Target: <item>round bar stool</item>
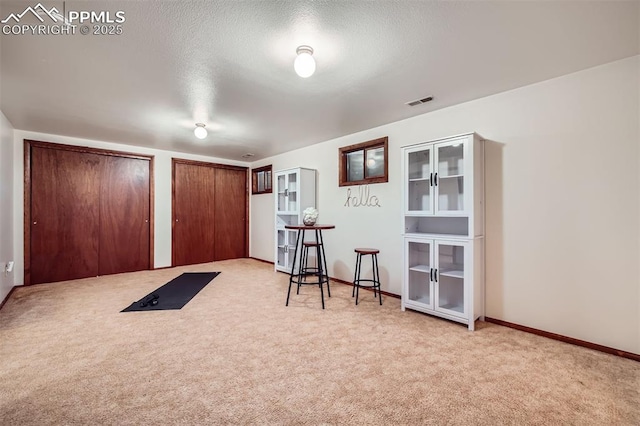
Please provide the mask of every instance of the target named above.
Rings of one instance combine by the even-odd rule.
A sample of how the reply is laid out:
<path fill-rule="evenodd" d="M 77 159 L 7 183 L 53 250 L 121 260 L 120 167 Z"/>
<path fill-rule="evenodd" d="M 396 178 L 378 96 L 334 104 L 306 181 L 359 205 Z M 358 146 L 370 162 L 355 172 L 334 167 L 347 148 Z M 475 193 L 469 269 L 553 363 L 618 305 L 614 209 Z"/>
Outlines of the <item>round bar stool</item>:
<path fill-rule="evenodd" d="M 306 279 L 307 276 L 319 274 L 319 270 L 318 266 L 308 266 L 309 254 L 309 248 L 315 248 L 316 252 L 316 261 L 320 260 L 319 250 L 320 252 L 320 244 L 315 241 L 303 241 L 302 253 L 301 257 L 300 270 L 300 274 L 302 279 Z M 299 294 L 301 283 L 302 280 L 299 280 L 296 294 Z"/>
<path fill-rule="evenodd" d="M 356 269 L 354 275 L 352 298 L 355 294 L 356 299 L 355 303 L 358 304 L 359 288 L 373 288 L 374 298 L 378 295 L 380 305 L 382 305 L 382 299 L 380 289 L 380 280 L 378 268 L 377 254 L 379 253 L 379 249 L 367 248 L 357 248 L 353 251 L 357 254 L 356 265 Z M 371 255 L 372 263 L 372 279 L 363 279 L 360 277 L 361 271 L 361 263 L 363 255 Z M 363 282 L 367 282 L 372 284 L 360 284 Z"/>

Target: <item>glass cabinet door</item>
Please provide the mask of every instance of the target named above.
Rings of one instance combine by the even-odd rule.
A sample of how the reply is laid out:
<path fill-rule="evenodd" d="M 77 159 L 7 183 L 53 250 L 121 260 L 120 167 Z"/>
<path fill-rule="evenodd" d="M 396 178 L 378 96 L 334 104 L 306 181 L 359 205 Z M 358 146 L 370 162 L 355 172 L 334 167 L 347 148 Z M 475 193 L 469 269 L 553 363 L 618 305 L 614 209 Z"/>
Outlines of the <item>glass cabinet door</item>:
<path fill-rule="evenodd" d="M 287 175 L 287 210 L 291 212 L 298 212 L 298 191 L 299 187 L 298 176 L 296 172 L 292 172 Z"/>
<path fill-rule="evenodd" d="M 466 316 L 465 289 L 465 264 L 469 264 L 465 261 L 465 247 L 464 243 L 444 242 L 436 242 L 437 271 L 434 275 L 436 293 L 435 297 L 436 301 L 436 310 L 442 311 L 454 315 L 463 317 Z"/>
<path fill-rule="evenodd" d="M 277 199 L 277 212 L 288 212 L 297 214 L 298 206 L 298 188 L 299 184 L 298 179 L 298 175 L 295 171 L 290 173 L 280 174 L 276 177 Z"/>
<path fill-rule="evenodd" d="M 417 302 L 429 308 L 433 309 L 433 288 L 431 278 L 433 275 L 433 244 L 429 241 L 422 241 L 410 240 L 406 242 L 405 251 L 406 249 L 405 257 L 408 263 L 406 272 L 407 274 L 407 294 L 409 302 Z"/>
<path fill-rule="evenodd" d="M 287 255 L 288 253 L 287 269 L 291 269 L 296 247 L 297 230 L 287 230 Z M 301 253 L 297 253 L 297 257 L 301 255 Z"/>
<path fill-rule="evenodd" d="M 278 229 L 276 239 L 277 239 L 276 244 L 276 266 L 281 267 L 287 267 L 287 253 L 286 234 L 286 230 L 282 229 Z"/>
<path fill-rule="evenodd" d="M 287 211 L 287 184 L 286 180 L 287 176 L 284 174 L 279 174 L 276 178 L 276 185 L 277 207 L 277 211 L 280 212 Z"/>
<path fill-rule="evenodd" d="M 277 239 L 276 243 L 277 253 L 276 258 L 277 266 L 285 269 L 286 270 L 291 270 L 296 245 L 297 231 L 295 230 L 281 229 L 277 229 Z M 300 256 L 301 252 L 296 255 Z"/>
<path fill-rule="evenodd" d="M 437 188 L 436 209 L 437 212 L 462 212 L 465 210 L 464 201 L 464 157 L 465 147 L 464 140 L 459 140 L 436 145 L 434 180 L 435 188 Z"/>
<path fill-rule="evenodd" d="M 425 148 L 423 147 L 418 150 L 408 152 L 406 159 L 407 179 L 408 179 L 405 210 L 408 212 L 421 212 L 428 213 L 432 212 L 432 187 L 433 181 L 432 156 L 432 151 L 431 147 Z"/>

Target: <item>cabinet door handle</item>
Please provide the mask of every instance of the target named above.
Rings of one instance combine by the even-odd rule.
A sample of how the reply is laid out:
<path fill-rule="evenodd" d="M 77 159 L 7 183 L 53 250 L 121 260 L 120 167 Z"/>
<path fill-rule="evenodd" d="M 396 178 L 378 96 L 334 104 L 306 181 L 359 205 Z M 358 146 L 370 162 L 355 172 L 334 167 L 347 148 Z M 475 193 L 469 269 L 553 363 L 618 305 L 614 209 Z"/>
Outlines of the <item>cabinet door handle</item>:
<path fill-rule="evenodd" d="M 429 182 L 430 180 L 430 186 L 433 186 L 433 173 L 430 173 Z"/>
<path fill-rule="evenodd" d="M 430 268 L 430 281 L 433 281 L 433 268 Z"/>
<path fill-rule="evenodd" d="M 438 269 L 435 269 L 434 276 L 434 280 L 437 284 L 438 280 Z"/>
<path fill-rule="evenodd" d="M 435 173 L 434 176 L 434 185 L 437 186 L 438 184 L 438 173 Z"/>
<path fill-rule="evenodd" d="M 284 196 L 288 196 L 288 189 L 285 189 L 284 192 Z"/>

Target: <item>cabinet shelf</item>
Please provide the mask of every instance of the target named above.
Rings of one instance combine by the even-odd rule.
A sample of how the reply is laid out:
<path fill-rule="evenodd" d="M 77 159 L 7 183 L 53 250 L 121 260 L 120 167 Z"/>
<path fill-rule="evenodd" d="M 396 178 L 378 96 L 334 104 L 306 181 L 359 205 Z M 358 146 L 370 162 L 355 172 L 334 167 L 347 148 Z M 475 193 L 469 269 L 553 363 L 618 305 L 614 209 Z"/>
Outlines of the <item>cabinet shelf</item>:
<path fill-rule="evenodd" d="M 423 304 L 428 305 L 430 304 L 430 300 L 429 297 L 425 296 L 421 296 L 423 297 L 412 298 L 408 299 L 412 302 L 415 302 Z"/>
<path fill-rule="evenodd" d="M 439 308 L 444 309 L 455 311 L 461 313 L 465 312 L 464 311 L 464 309 L 463 305 L 459 304 L 452 304 L 439 305 Z"/>
<path fill-rule="evenodd" d="M 430 266 L 426 265 L 415 265 L 417 266 L 410 267 L 409 270 L 426 273 L 430 273 L 431 269 Z"/>
<path fill-rule="evenodd" d="M 428 177 L 421 177 L 419 178 L 409 178 L 409 182 L 417 182 L 428 181 L 431 179 Z"/>
<path fill-rule="evenodd" d="M 440 176 L 439 174 L 438 179 L 442 180 L 441 179 L 459 178 L 461 178 L 465 176 L 462 174 L 452 174 L 454 175 Z"/>
<path fill-rule="evenodd" d="M 451 270 L 449 271 L 442 271 L 437 275 L 443 276 L 464 279 L 464 271 L 462 270 Z"/>

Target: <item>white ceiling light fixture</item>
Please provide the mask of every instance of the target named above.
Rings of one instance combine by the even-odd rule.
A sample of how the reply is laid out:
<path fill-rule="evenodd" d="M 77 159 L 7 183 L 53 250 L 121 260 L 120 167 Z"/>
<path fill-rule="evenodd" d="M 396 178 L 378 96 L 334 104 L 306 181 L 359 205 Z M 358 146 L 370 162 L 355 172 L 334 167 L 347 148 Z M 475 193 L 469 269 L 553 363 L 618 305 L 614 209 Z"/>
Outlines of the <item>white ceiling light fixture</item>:
<path fill-rule="evenodd" d="M 313 57 L 313 50 L 310 46 L 302 45 L 296 49 L 297 56 L 294 63 L 294 67 L 295 71 L 300 77 L 305 78 L 310 77 L 315 72 L 316 66 L 315 61 Z"/>
<path fill-rule="evenodd" d="M 195 136 L 199 139 L 203 139 L 206 138 L 208 133 L 206 129 L 205 130 L 206 125 L 202 123 L 196 123 L 196 129 L 195 127 L 194 132 Z"/>

